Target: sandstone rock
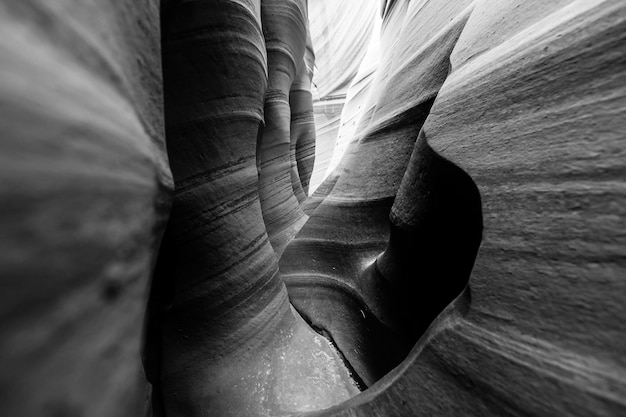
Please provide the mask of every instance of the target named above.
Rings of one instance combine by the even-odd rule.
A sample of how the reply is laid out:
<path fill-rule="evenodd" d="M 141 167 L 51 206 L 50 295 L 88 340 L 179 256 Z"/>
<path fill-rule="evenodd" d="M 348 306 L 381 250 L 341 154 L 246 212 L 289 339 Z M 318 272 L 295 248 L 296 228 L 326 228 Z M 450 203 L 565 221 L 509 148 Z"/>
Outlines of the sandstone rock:
<path fill-rule="evenodd" d="M 168 211 L 173 186 L 165 152 L 163 132 L 158 3 L 153 1 L 83 2 L 33 1 L 0 3 L 0 123 L 3 132 L 0 142 L 0 230 L 0 276 L 2 281 L 0 325 L 0 414 L 8 416 L 139 416 L 145 412 L 147 388 L 140 361 L 142 323 L 150 275 Z"/>
<path fill-rule="evenodd" d="M 513 2 L 495 5 L 490 2 L 406 2 L 387 2 L 383 26 L 382 48 L 391 58 L 382 59 L 373 88 L 379 98 L 368 123 L 375 123 L 382 113 L 395 113 L 401 103 L 418 103 L 424 91 L 417 83 L 423 75 L 411 58 L 420 57 L 422 42 L 439 42 L 455 21 L 466 20 L 448 53 L 451 71 L 441 86 L 419 137 L 390 212 L 391 238 L 384 253 L 374 264 L 380 286 L 369 285 L 372 275 L 362 270 L 376 255 L 346 255 L 340 273 L 333 260 L 297 268 L 296 258 L 307 255 L 324 260 L 322 246 L 338 240 L 318 225 L 343 218 L 327 208 L 342 191 L 358 187 L 340 188 L 342 178 L 354 172 L 347 169 L 286 252 L 280 267 L 294 278 L 288 282 L 296 305 L 313 314 L 332 302 L 301 289 L 311 287 L 350 286 L 356 304 L 368 306 L 378 321 L 393 329 L 407 329 L 439 311 L 424 311 L 455 296 L 463 285 L 463 271 L 468 271 L 481 223 L 476 206 L 479 191 L 484 235 L 467 287 L 430 326 L 402 364 L 362 394 L 322 415 L 402 416 L 411 415 L 621 415 L 625 412 L 626 384 L 623 316 L 624 266 L 617 253 L 625 247 L 621 189 L 625 154 L 617 142 L 623 140 L 626 68 L 623 49 L 626 9 L 619 2 Z M 337 335 L 340 348 L 354 342 L 353 335 L 343 341 L 344 324 L 322 317 L 318 325 Z M 355 242 L 363 227 L 344 227 L 340 240 Z M 366 145 L 369 125 L 353 152 Z M 370 370 L 366 356 L 352 361 Z M 314 275 L 325 275 L 325 282 L 316 285 Z M 368 164 L 361 171 L 375 170 L 380 164 Z M 385 42 L 395 42 L 395 48 L 384 48 Z M 385 297 L 382 284 L 392 288 Z"/>
<path fill-rule="evenodd" d="M 296 76 L 290 88 L 289 99 L 291 113 L 290 120 L 290 140 L 291 176 L 293 191 L 300 204 L 304 203 L 307 197 L 315 160 L 316 137 L 311 89 L 311 80 L 314 70 L 315 58 L 310 34 L 307 30 L 307 41 L 306 48 L 303 58 L 300 62 Z"/>
<path fill-rule="evenodd" d="M 248 4 L 235 1 L 186 2 L 171 11 L 163 46 L 167 141 L 176 187 L 172 211 L 159 264 L 157 322 L 162 322 L 162 357 L 159 383 L 165 415 L 271 415 L 275 416 L 330 407 L 359 392 L 331 344 L 313 331 L 289 305 L 286 288 L 279 276 L 277 261 L 270 239 L 278 248 L 287 233 L 294 233 L 292 220 L 305 220 L 291 185 L 292 168 L 297 171 L 296 147 L 310 145 L 311 127 L 301 122 L 310 118 L 311 101 L 305 90 L 310 79 L 304 60 L 305 30 L 301 3 L 283 9 L 279 3 Z M 292 56 L 299 56 L 302 77 L 292 86 L 296 68 Z M 261 16 L 269 21 L 264 25 L 268 51 L 261 31 Z M 296 105 L 291 110 L 287 101 L 290 88 Z M 260 149 L 260 174 L 255 154 Z M 290 144 L 290 124 L 296 128 Z M 284 54 L 284 44 L 294 50 Z M 298 171 L 294 183 L 300 184 Z"/>
<path fill-rule="evenodd" d="M 389 234 L 388 214 L 404 173 L 418 133 L 427 116 L 439 89 L 447 76 L 448 59 L 469 15 L 462 2 L 456 6 L 460 15 L 434 36 L 429 37 L 429 26 L 424 26 L 423 42 L 414 50 L 393 55 L 390 48 L 384 48 L 384 39 L 394 40 L 387 32 L 397 31 L 401 24 L 383 23 L 383 50 L 387 51 L 385 59 L 406 65 L 392 74 L 377 75 L 377 80 L 388 87 L 372 86 L 381 92 L 370 96 L 376 103 L 365 108 L 373 108 L 363 131 L 358 133 L 361 139 L 345 155 L 341 172 L 329 195 L 325 198 L 297 237 L 288 247 L 280 261 L 280 267 L 290 291 L 291 301 L 297 309 L 318 327 L 330 334 L 364 383 L 369 386 L 398 364 L 420 336 L 406 331 L 406 326 L 399 324 L 406 312 L 394 313 L 389 311 L 390 306 L 399 307 L 398 298 L 386 295 L 392 289 L 383 288 L 374 259 L 384 250 Z M 396 68 L 393 63 L 381 61 L 379 69 Z M 327 295 L 329 288 L 343 294 L 335 296 Z M 320 311 L 335 311 L 342 312 L 323 316 Z M 351 313 L 344 311 L 354 305 L 361 306 Z M 446 302 L 451 301 L 463 287 L 464 283 Z M 426 327 L 435 314 L 423 319 Z M 347 296 L 353 299 L 349 304 L 344 300 Z M 325 291 L 315 290 L 317 286 L 323 287 Z"/>
<path fill-rule="evenodd" d="M 267 52 L 268 82 L 265 103 L 265 123 L 259 149 L 260 162 L 259 177 L 259 191 L 265 224 L 272 244 L 279 257 L 288 242 L 292 239 L 308 218 L 301 210 L 293 189 L 291 171 L 291 137 L 290 133 L 291 113 L 289 102 L 289 93 L 303 59 L 306 47 L 307 21 L 306 1 L 302 0 L 263 0 L 261 8 L 264 34 Z"/>

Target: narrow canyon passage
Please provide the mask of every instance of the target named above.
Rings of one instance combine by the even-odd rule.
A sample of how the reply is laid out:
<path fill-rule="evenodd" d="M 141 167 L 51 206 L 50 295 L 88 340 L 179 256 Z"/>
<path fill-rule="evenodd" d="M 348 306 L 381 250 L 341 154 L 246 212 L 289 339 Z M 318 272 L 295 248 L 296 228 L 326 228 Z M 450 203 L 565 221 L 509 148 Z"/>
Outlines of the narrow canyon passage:
<path fill-rule="evenodd" d="M 0 416 L 111 417 L 303 416 L 336 417 L 475 416 L 626 416 L 626 219 L 626 49 L 626 5 L 620 0 L 205 0 L 0 0 L 0 285 Z"/>
<path fill-rule="evenodd" d="M 299 206 L 292 183 L 296 145 L 311 141 L 306 130 L 292 142 L 290 134 L 291 116 L 289 97 L 296 98 L 295 113 L 308 110 L 300 91 L 310 80 L 305 60 L 307 16 L 305 2 L 265 2 L 248 4 L 232 1 L 182 3 L 173 7 L 166 21 L 167 32 L 163 34 L 163 59 L 165 120 L 168 154 L 176 187 L 170 219 L 157 265 L 154 296 L 159 300 L 150 305 L 161 312 L 152 315 L 151 330 L 161 336 L 151 337 L 149 349 L 161 351 L 154 383 L 160 386 L 161 397 L 157 403 L 166 415 L 203 415 L 209 410 L 216 415 L 282 415 L 331 407 L 359 392 L 339 354 L 328 340 L 314 332 L 291 306 L 276 263 L 284 245 L 306 219 Z M 300 194 L 305 195 L 296 171 Z M 314 56 L 309 52 L 309 68 Z"/>
<path fill-rule="evenodd" d="M 158 262 L 151 302 L 150 343 L 146 349 L 159 351 L 153 383 L 160 385 L 158 404 L 166 415 L 201 415 L 207 409 L 218 415 L 281 415 L 328 408 L 344 402 L 372 384 L 400 363 L 434 318 L 465 288 L 480 238 L 480 202 L 471 179 L 452 163 L 440 163 L 423 139 L 413 147 L 449 69 L 449 56 L 466 21 L 467 13 L 450 25 L 419 57 L 418 79 L 412 81 L 421 93 L 399 114 L 380 106 L 367 133 L 358 143 L 368 150 L 342 168 L 347 173 L 378 165 L 376 181 L 404 185 L 394 212 L 414 211 L 418 214 L 397 214 L 388 221 L 394 191 L 373 183 L 371 176 L 347 174 L 349 189 L 358 205 L 343 207 L 355 221 L 377 204 L 380 240 L 391 240 L 379 259 L 356 275 L 319 277 L 327 261 L 350 254 L 343 246 L 335 246 L 331 255 L 320 258 L 318 267 L 295 273 L 289 265 L 302 266 L 315 257 L 300 247 L 308 232 L 297 233 L 310 218 L 302 212 L 314 162 L 315 131 L 311 81 L 315 65 L 315 53 L 308 22 L 309 15 L 306 1 L 266 1 L 254 5 L 231 2 L 191 2 L 175 5 L 164 18 L 163 67 L 167 150 L 175 185 L 172 210 Z M 342 239 L 348 239 L 364 231 L 360 220 L 344 227 Z M 445 260 L 443 254 L 456 258 L 457 269 L 436 268 Z M 326 199 L 332 201 L 344 187 L 340 180 Z M 473 186 L 476 196 L 463 195 L 463 180 Z M 385 99 L 393 103 L 405 92 L 400 88 Z M 343 260 L 345 266 L 365 261 L 357 256 Z M 421 172 L 401 179 L 408 165 Z M 294 278 L 306 276 L 306 286 L 293 286 Z M 385 154 L 389 168 L 375 160 Z M 425 257 L 412 268 L 416 253 Z M 433 278 L 439 271 L 445 277 L 442 283 Z M 461 243 L 447 251 L 451 239 Z M 457 213 L 453 207 L 467 207 L 476 206 Z M 328 324 L 328 312 L 338 313 Z M 337 335 L 337 326 L 350 331 Z M 313 223 L 322 206 L 311 214 Z M 403 224 L 417 224 L 409 232 Z M 333 223 L 326 217 L 326 230 Z"/>

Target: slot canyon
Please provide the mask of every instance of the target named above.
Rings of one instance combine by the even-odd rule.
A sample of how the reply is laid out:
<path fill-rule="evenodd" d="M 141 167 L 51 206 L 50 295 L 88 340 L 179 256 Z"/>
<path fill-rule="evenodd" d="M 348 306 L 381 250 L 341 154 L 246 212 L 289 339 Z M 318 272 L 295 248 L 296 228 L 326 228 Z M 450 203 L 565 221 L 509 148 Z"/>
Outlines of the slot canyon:
<path fill-rule="evenodd" d="M 0 363 L 0 416 L 15 417 L 498 416 L 626 416 L 626 1 L 615 0 L 0 0 Z"/>

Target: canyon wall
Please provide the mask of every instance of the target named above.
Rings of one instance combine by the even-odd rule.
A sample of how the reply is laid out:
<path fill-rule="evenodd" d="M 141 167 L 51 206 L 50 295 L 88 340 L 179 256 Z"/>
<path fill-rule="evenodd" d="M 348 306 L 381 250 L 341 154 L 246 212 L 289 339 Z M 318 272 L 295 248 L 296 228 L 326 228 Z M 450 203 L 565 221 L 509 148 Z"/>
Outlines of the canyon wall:
<path fill-rule="evenodd" d="M 142 327 L 151 272 L 169 208 L 173 184 L 165 151 L 160 46 L 159 2 L 132 0 L 100 2 L 33 0 L 0 2 L 0 123 L 3 129 L 0 144 L 0 243 L 0 276 L 2 281 L 0 323 L 0 414 L 8 416 L 144 416 L 149 390 L 144 377 L 140 357 Z"/>
<path fill-rule="evenodd" d="M 307 223 L 279 262 L 295 307 L 317 327 L 330 334 L 370 389 L 338 407 L 315 415 L 405 416 L 410 415 L 621 415 L 626 411 L 625 309 L 624 218 L 624 135 L 626 107 L 626 56 L 622 47 L 626 30 L 626 7 L 617 1 L 504 2 L 470 1 L 396 1 L 386 1 L 380 45 L 381 57 L 355 137 L 339 167 L 321 187 Z M 382 379 L 378 377 L 400 363 Z"/>
<path fill-rule="evenodd" d="M 173 1 L 94 5 L 89 3 L 2 2 L 3 30 L 1 75 L 3 139 L 3 231 L 2 277 L 3 283 L 1 410 L 8 415 L 177 415 L 290 413 L 332 406 L 359 392 L 332 345 L 313 331 L 290 305 L 278 270 L 277 255 L 306 219 L 300 207 L 313 165 L 314 134 L 310 88 L 314 57 L 309 37 L 306 1 L 278 2 L 215 1 L 187 2 Z"/>
<path fill-rule="evenodd" d="M 405 0 L 334 2 L 291 0 L 0 1 L 0 159 L 1 298 L 0 325 L 0 414 L 14 416 L 115 416 L 290 415 L 307 412 L 319 416 L 494 415 L 622 415 L 626 413 L 626 304 L 624 138 L 626 127 L 626 6 L 618 0 L 537 1 Z M 311 198 L 306 196 L 321 178 L 338 134 L 341 146 L 330 173 Z M 326 125 L 315 128 L 326 100 L 338 100 Z M 324 159 L 315 174 L 313 153 Z"/>

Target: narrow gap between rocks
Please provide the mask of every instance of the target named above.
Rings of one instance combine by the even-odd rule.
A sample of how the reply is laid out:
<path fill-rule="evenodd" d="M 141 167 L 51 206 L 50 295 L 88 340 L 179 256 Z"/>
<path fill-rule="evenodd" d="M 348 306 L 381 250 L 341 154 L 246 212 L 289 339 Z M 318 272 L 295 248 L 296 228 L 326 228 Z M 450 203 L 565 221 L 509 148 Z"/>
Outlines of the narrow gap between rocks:
<path fill-rule="evenodd" d="M 436 154 L 429 145 L 423 127 L 449 69 L 449 52 L 436 55 L 426 76 L 429 91 L 420 103 L 391 117 L 365 134 L 355 146 L 372 147 L 372 154 L 385 151 L 381 144 L 396 140 L 404 155 L 395 170 L 397 194 L 340 208 L 353 223 L 342 219 L 345 243 L 360 233 L 359 227 L 373 227 L 380 231 L 366 267 L 351 267 L 352 275 L 328 277 L 314 265 L 305 274 L 293 272 L 315 257 L 322 268 L 336 262 L 363 264 L 367 260 L 349 244 L 325 250 L 324 239 L 311 240 L 320 247 L 305 248 L 310 224 L 332 234 L 333 225 L 324 223 L 324 212 L 335 208 L 323 205 L 306 217 L 301 208 L 308 190 L 315 144 L 310 88 L 312 49 L 308 44 L 301 63 L 293 69 L 277 43 L 294 49 L 290 39 L 284 39 L 270 0 L 259 15 L 237 3 L 172 2 L 163 25 L 163 64 L 167 150 L 176 185 L 172 212 L 158 259 L 148 307 L 144 364 L 154 388 L 153 407 L 155 416 L 196 415 L 209 410 L 217 415 L 284 415 L 330 408 L 365 390 L 403 361 L 431 322 L 466 286 L 480 240 L 482 221 L 479 192 L 470 177 L 460 168 Z M 259 16 L 271 21 L 262 27 L 267 41 L 257 38 L 260 28 Z M 243 38 L 254 47 L 246 54 L 240 53 Z M 358 181 L 379 180 L 373 175 Z M 258 52 L 266 46 L 267 56 Z M 445 46 L 451 52 L 454 41 Z M 233 39 L 222 37 L 225 30 Z"/>

